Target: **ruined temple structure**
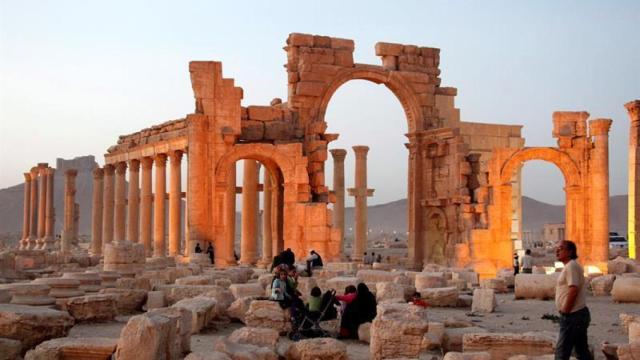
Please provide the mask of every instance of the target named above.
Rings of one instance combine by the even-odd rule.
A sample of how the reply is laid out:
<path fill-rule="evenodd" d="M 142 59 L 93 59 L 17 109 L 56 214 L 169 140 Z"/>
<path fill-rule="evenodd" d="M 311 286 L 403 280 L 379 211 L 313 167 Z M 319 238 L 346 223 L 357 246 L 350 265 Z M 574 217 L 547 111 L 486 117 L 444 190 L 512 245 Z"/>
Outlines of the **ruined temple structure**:
<path fill-rule="evenodd" d="M 237 265 L 234 254 L 236 195 L 242 193 L 243 214 L 240 262 L 244 264 L 268 264 L 271 256 L 289 247 L 297 254 L 306 254 L 313 248 L 330 261 L 344 260 L 344 149 L 331 149 L 336 165 L 333 190 L 324 183 L 330 143 L 340 135 L 327 133 L 326 109 L 335 91 L 347 81 L 358 79 L 385 85 L 401 102 L 407 121 L 408 201 L 408 251 L 403 265 L 417 269 L 429 263 L 474 268 L 484 277 L 492 277 L 502 268 L 510 268 L 513 251 L 521 248 L 520 166 L 527 160 L 545 160 L 558 166 L 564 175 L 567 198 L 567 237 L 577 242 L 586 265 L 595 265 L 605 273 L 608 249 L 608 133 L 611 121 L 603 118 L 587 121 L 587 112 L 554 112 L 554 134 L 559 146 L 552 148 L 525 148 L 520 126 L 462 122 L 454 103 L 457 89 L 441 86 L 439 49 L 390 43 L 376 43 L 375 54 L 381 57 L 381 65 L 357 64 L 353 62 L 353 40 L 293 33 L 286 40 L 288 101 L 274 99 L 270 105 L 242 106 L 243 90 L 223 75 L 221 62 L 196 60 L 189 65 L 196 110 L 182 119 L 165 122 L 122 137 L 106 151 L 104 168 L 94 171 L 94 185 L 91 253 L 99 256 L 110 242 L 128 240 L 142 244 L 146 256 L 196 258 L 190 254 L 196 243 L 214 245 L 216 266 Z M 366 146 L 355 146 L 357 182 L 349 191 L 361 204 L 354 228 L 366 231 L 366 198 L 374 192 L 366 187 Z M 25 221 L 23 246 L 31 248 L 42 229 L 34 224 L 37 186 L 29 186 L 43 171 L 36 169 L 25 175 Z M 240 160 L 245 172 L 241 187 L 236 187 L 236 169 Z M 260 191 L 268 208 L 263 211 L 262 226 L 258 226 Z M 357 239 L 354 250 L 366 250 L 366 232 Z M 182 160 L 187 161 L 188 174 L 182 174 Z M 181 179 L 186 175 L 188 188 L 182 190 Z M 264 167 L 265 178 L 260 182 L 260 166 Z M 260 246 L 258 232 L 265 232 Z M 353 253 L 355 261 L 362 253 Z"/>

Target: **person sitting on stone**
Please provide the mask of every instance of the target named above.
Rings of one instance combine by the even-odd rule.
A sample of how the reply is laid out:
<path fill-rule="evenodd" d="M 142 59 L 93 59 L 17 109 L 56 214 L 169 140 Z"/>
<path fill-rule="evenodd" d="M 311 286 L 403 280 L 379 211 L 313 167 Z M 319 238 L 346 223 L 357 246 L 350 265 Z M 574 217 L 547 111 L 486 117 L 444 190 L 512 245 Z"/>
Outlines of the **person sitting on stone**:
<path fill-rule="evenodd" d="M 306 270 L 309 277 L 313 276 L 312 275 L 312 271 L 314 267 L 322 267 L 323 265 L 322 259 L 318 253 L 314 250 L 310 250 L 310 254 L 306 259 Z"/>
<path fill-rule="evenodd" d="M 307 309 L 309 313 L 309 317 L 316 319 L 318 318 L 321 311 L 322 301 L 322 293 L 319 287 L 316 286 L 311 289 L 310 294 L 307 305 Z"/>
<path fill-rule="evenodd" d="M 280 304 L 281 308 L 285 309 L 291 306 L 291 296 L 288 290 L 288 276 L 286 271 L 280 270 L 277 275 L 272 282 L 271 287 L 271 294 L 270 298 Z"/>
<path fill-rule="evenodd" d="M 338 338 L 351 338 L 357 335 L 357 326 L 359 325 L 354 325 L 357 321 L 357 308 L 351 305 L 355 302 L 357 295 L 357 290 L 355 286 L 349 284 L 344 291 L 344 295 L 336 295 L 336 300 L 340 301 L 341 305 L 341 317 L 340 328 Z M 355 326 L 356 331 L 354 335 L 353 331 L 354 326 Z"/>
<path fill-rule="evenodd" d="M 368 265 L 372 263 L 372 259 L 368 254 L 367 252 L 364 252 L 363 260 L 363 264 Z"/>
<path fill-rule="evenodd" d="M 199 243 L 197 243 L 194 251 L 196 252 L 194 253 L 202 253 L 202 250 Z"/>

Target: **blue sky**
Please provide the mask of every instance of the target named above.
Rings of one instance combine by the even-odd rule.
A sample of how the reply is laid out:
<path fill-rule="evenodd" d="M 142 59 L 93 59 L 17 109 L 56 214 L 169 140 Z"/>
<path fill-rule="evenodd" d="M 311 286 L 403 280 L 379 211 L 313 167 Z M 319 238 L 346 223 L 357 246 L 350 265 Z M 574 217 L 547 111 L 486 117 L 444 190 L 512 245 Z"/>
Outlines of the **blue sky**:
<path fill-rule="evenodd" d="M 118 136 L 193 112 L 193 100 L 187 64 L 191 60 L 222 60 L 224 75 L 235 79 L 244 90 L 243 105 L 268 103 L 274 97 L 286 98 L 286 81 L 284 43 L 289 32 L 302 32 L 355 39 L 355 62 L 381 64 L 373 49 L 377 40 L 441 48 L 442 85 L 458 87 L 457 105 L 462 111 L 462 120 L 494 123 L 523 124 L 528 146 L 553 146 L 551 116 L 555 110 L 587 110 L 594 117 L 612 118 L 610 171 L 612 195 L 626 193 L 628 120 L 623 103 L 640 97 L 640 2 L 636 1 L 351 1 L 295 2 L 127 1 L 0 1 L 0 189 L 23 181 L 21 174 L 37 162 L 54 162 L 55 158 L 94 154 L 99 158 Z M 363 144 L 370 145 L 369 185 L 377 191 L 372 203 L 391 201 L 406 196 L 406 156 L 405 143 L 406 122 L 399 103 L 386 88 L 363 82 L 351 82 L 338 89 L 326 113 L 330 131 L 343 133 L 335 148 Z M 524 194 L 553 203 L 563 203 L 563 182 L 559 171 L 549 164 L 534 162 L 524 167 Z M 347 186 L 353 186 L 353 169 L 347 157 Z"/>

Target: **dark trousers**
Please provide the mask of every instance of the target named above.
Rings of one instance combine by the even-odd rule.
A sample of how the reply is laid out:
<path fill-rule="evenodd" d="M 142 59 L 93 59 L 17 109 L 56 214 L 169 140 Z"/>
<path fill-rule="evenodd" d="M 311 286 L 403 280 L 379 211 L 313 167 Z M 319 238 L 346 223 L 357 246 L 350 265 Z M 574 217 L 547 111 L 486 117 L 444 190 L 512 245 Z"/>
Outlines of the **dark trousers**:
<path fill-rule="evenodd" d="M 560 329 L 555 351 L 555 360 L 569 360 L 573 349 L 575 348 L 576 356 L 577 360 L 591 360 L 592 358 L 588 346 L 587 330 L 590 323 L 590 313 L 587 307 L 569 314 L 561 314 L 560 321 Z"/>
<path fill-rule="evenodd" d="M 306 267 L 309 278 L 310 277 L 312 276 L 313 262 L 311 260 L 307 260 L 306 263 Z"/>

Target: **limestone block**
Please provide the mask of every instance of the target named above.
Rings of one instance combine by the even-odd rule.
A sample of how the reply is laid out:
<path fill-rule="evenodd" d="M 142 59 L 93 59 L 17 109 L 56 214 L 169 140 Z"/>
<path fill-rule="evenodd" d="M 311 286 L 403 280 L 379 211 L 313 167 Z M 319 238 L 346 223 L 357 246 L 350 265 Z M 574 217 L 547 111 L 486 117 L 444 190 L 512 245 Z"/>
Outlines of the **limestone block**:
<path fill-rule="evenodd" d="M 22 347 L 20 341 L 7 338 L 0 338 L 0 360 L 10 360 L 19 359 L 20 357 Z"/>
<path fill-rule="evenodd" d="M 100 290 L 100 294 L 107 294 L 115 297 L 117 310 L 119 314 L 128 314 L 140 311 L 145 303 L 148 291 L 139 289 L 129 289 L 109 288 Z"/>
<path fill-rule="evenodd" d="M 361 324 L 358 328 L 358 339 L 363 342 L 370 343 L 370 331 L 372 323 L 369 322 Z"/>
<path fill-rule="evenodd" d="M 258 277 L 258 281 L 264 290 L 265 289 L 272 284 L 271 283 L 274 279 L 274 275 L 272 274 L 263 274 Z M 303 278 L 299 278 L 300 281 Z"/>
<path fill-rule="evenodd" d="M 640 315 L 622 313 L 618 315 L 622 324 L 622 327 L 625 333 L 628 333 L 629 324 L 633 322 L 640 322 Z"/>
<path fill-rule="evenodd" d="M 249 344 L 244 344 L 232 342 L 225 339 L 219 339 L 214 346 L 215 350 L 226 354 L 233 360 L 277 360 L 278 358 L 277 354 L 272 350 L 266 347 L 261 347 Z"/>
<path fill-rule="evenodd" d="M 431 288 L 423 289 L 417 288 L 417 291 L 421 293 L 422 299 L 425 299 L 430 306 L 439 307 L 456 307 L 458 302 L 458 289 L 454 287 L 448 287 L 444 288 Z"/>
<path fill-rule="evenodd" d="M 226 312 L 227 316 L 232 319 L 238 320 L 241 322 L 246 324 L 245 317 L 246 314 L 249 309 L 251 302 L 258 298 L 250 295 L 249 297 L 243 297 L 236 300 L 229 306 Z"/>
<path fill-rule="evenodd" d="M 126 360 L 130 359 L 143 360 L 165 359 L 170 358 L 167 353 L 167 345 L 169 342 L 170 332 L 174 331 L 177 326 L 176 321 L 160 315 L 154 315 L 148 314 L 135 316 L 130 319 L 122 330 L 117 346 L 115 357 L 116 360 Z"/>
<path fill-rule="evenodd" d="M 640 342 L 634 342 L 628 344 L 620 345 L 617 350 L 617 355 L 619 360 L 640 360 Z"/>
<path fill-rule="evenodd" d="M 521 334 L 509 333 L 484 333 L 482 334 L 465 334 L 463 337 L 463 352 L 478 351 L 485 351 L 491 353 L 491 359 L 500 360 L 506 360 L 514 354 L 530 355 L 532 356 L 550 354 L 554 353 L 555 339 L 548 335 L 537 333 L 525 333 Z"/>
<path fill-rule="evenodd" d="M 468 308 L 472 307 L 473 301 L 473 296 L 471 295 L 463 294 L 459 294 L 458 296 L 458 300 L 456 306 L 456 307 L 463 308 Z"/>
<path fill-rule="evenodd" d="M 388 271 L 380 270 L 358 270 L 356 277 L 359 278 L 363 282 L 367 283 L 388 282 L 393 282 L 394 278 L 400 274 L 393 273 Z"/>
<path fill-rule="evenodd" d="M 370 330 L 370 339 L 371 337 L 370 350 L 371 358 L 376 359 L 380 359 L 404 357 L 416 357 L 421 350 L 421 346 L 423 335 L 428 329 L 428 323 L 426 309 L 416 306 L 408 304 L 382 304 L 377 306 L 377 315 L 372 324 Z"/>
<path fill-rule="evenodd" d="M 55 299 L 49 295 L 51 289 L 50 285 L 29 283 L 15 283 L 7 285 L 7 287 L 11 296 L 11 304 L 23 305 L 42 306 L 51 305 L 55 303 Z"/>
<path fill-rule="evenodd" d="M 474 289 L 473 295 L 472 312 L 476 312 L 493 313 L 497 305 L 497 300 L 493 289 Z"/>
<path fill-rule="evenodd" d="M 482 279 L 480 282 L 480 287 L 486 289 L 492 289 L 497 293 L 507 293 L 508 289 L 504 280 L 502 279 Z"/>
<path fill-rule="evenodd" d="M 223 288 L 228 289 L 232 283 L 230 279 L 222 278 L 217 278 L 219 279 L 215 279 L 213 284 L 217 286 L 219 286 Z"/>
<path fill-rule="evenodd" d="M 518 274 L 515 278 L 515 299 L 528 299 L 551 300 L 555 298 L 555 289 L 559 273 L 555 273 L 553 274 Z"/>
<path fill-rule="evenodd" d="M 415 285 L 416 289 L 439 288 L 444 287 L 446 282 L 444 276 L 443 272 L 423 272 L 415 274 Z"/>
<path fill-rule="evenodd" d="M 12 339 L 20 341 L 24 350 L 29 349 L 46 340 L 53 338 L 66 336 L 69 330 L 74 325 L 74 320 L 67 312 L 55 310 L 43 307 L 9 304 L 0 304 L 0 337 Z"/>
<path fill-rule="evenodd" d="M 115 352 L 118 339 L 113 338 L 97 337 L 77 338 L 65 337 L 46 341 L 38 345 L 35 349 L 31 350 L 26 353 L 25 360 L 39 360 L 62 359 L 68 360 L 97 359 L 110 359 L 112 355 Z"/>
<path fill-rule="evenodd" d="M 615 259 L 608 261 L 608 274 L 622 274 L 626 273 L 633 272 L 637 266 L 633 260 L 626 258 L 620 257 L 616 257 Z"/>
<path fill-rule="evenodd" d="M 324 359 L 329 360 L 348 360 L 346 344 L 338 340 L 331 338 L 316 338 L 312 339 L 307 339 L 295 342 L 290 346 L 285 357 L 290 360 Z"/>
<path fill-rule="evenodd" d="M 77 321 L 104 321 L 113 320 L 117 315 L 116 298 L 112 295 L 99 294 L 95 295 L 88 295 L 80 297 L 69 298 L 66 303 L 66 309 L 73 318 Z"/>
<path fill-rule="evenodd" d="M 243 297 L 252 296 L 264 296 L 265 292 L 264 288 L 258 283 L 247 283 L 245 284 L 232 284 L 229 288 L 235 299 L 238 299 Z"/>
<path fill-rule="evenodd" d="M 375 44 L 375 50 L 376 56 L 399 56 L 402 52 L 402 48 L 404 47 L 400 44 L 380 42 L 379 42 Z"/>
<path fill-rule="evenodd" d="M 192 323 L 192 315 L 188 310 L 178 307 L 167 307 L 165 308 L 155 309 L 146 313 L 152 316 L 156 315 L 164 317 L 172 321 L 171 331 L 168 333 L 167 344 L 169 348 L 167 352 L 169 358 L 182 358 L 183 354 L 188 353 L 190 350 Z"/>
<path fill-rule="evenodd" d="M 117 288 L 128 289 L 140 289 L 150 291 L 152 290 L 152 286 L 151 279 L 146 277 L 138 277 L 134 278 L 121 278 L 117 279 L 115 283 Z"/>
<path fill-rule="evenodd" d="M 357 263 L 353 262 L 330 262 L 324 264 L 323 269 L 325 271 L 332 271 L 343 272 L 343 273 L 347 272 L 349 273 L 356 272 L 357 268 Z M 333 276 L 329 276 L 332 277 L 336 276 L 339 274 L 337 274 Z"/>
<path fill-rule="evenodd" d="M 245 316 L 245 322 L 247 326 L 254 327 L 261 327 L 270 328 L 280 332 L 288 331 L 290 327 L 289 315 L 280 306 L 277 302 L 268 300 L 255 300 L 250 303 L 249 308 Z"/>
<path fill-rule="evenodd" d="M 429 322 L 428 332 L 423 335 L 421 347 L 423 349 L 430 350 L 437 349 L 441 348 L 444 338 L 444 334 L 445 328 L 443 323 L 435 322 Z"/>
<path fill-rule="evenodd" d="M 446 353 L 443 360 L 492 360 L 491 355 L 487 352 L 467 352 L 463 353 L 459 352 L 452 352 L 454 351 Z"/>
<path fill-rule="evenodd" d="M 640 303 L 640 277 L 619 276 L 615 280 L 611 291 L 612 299 L 617 302 L 630 303 Z"/>
<path fill-rule="evenodd" d="M 235 299 L 230 290 L 222 287 L 216 286 L 216 288 L 208 291 L 202 295 L 204 296 L 214 298 L 217 302 L 216 314 L 220 315 L 225 315 L 227 312 L 227 310 L 230 306 L 235 300 Z"/>
<path fill-rule="evenodd" d="M 215 311 L 217 303 L 213 298 L 200 296 L 194 298 L 181 300 L 174 304 L 173 307 L 183 308 L 191 313 L 192 317 L 191 326 L 192 324 L 191 333 L 195 334 L 207 327 L 211 320 L 213 320 L 216 314 Z"/>
<path fill-rule="evenodd" d="M 458 288 L 459 291 L 464 291 L 467 289 L 468 285 L 467 281 L 466 281 L 462 279 L 452 279 L 446 281 L 446 287 L 454 287 Z"/>
<path fill-rule="evenodd" d="M 316 286 L 318 285 L 317 281 L 315 278 L 309 277 L 300 277 L 298 280 L 298 285 L 297 289 L 299 290 L 302 295 L 302 299 L 306 301 L 310 295 L 311 289 Z M 271 288 L 269 283 L 269 285 L 269 292 Z"/>
<path fill-rule="evenodd" d="M 124 275 L 131 275 L 142 271 L 146 260 L 144 248 L 143 244 L 137 243 L 133 243 L 129 241 L 116 241 L 105 244 L 104 251 L 104 263 L 103 270 L 118 272 Z"/>
<path fill-rule="evenodd" d="M 32 281 L 31 283 L 36 284 L 42 284 L 50 286 L 49 296 L 57 299 L 81 296 L 85 294 L 84 291 L 79 289 L 80 285 L 80 281 L 73 279 L 66 279 L 61 277 L 59 278 L 39 278 Z"/>
<path fill-rule="evenodd" d="M 102 288 L 101 284 L 102 280 L 99 275 L 100 274 L 90 272 L 86 273 L 74 272 L 67 272 L 63 274 L 62 278 L 69 279 L 77 279 L 80 283 L 79 289 L 84 291 L 87 293 L 93 293 L 97 292 Z"/>
<path fill-rule="evenodd" d="M 236 343 L 249 344 L 261 347 L 266 347 L 275 351 L 278 340 L 280 336 L 278 331 L 272 329 L 266 328 L 243 327 L 236 330 L 227 337 L 228 341 Z"/>
<path fill-rule="evenodd" d="M 175 284 L 178 285 L 213 285 L 215 280 L 215 278 L 211 276 L 205 275 L 197 275 L 195 276 L 188 276 L 181 278 L 176 279 Z"/>
<path fill-rule="evenodd" d="M 213 285 L 162 285 L 154 287 L 154 290 L 163 291 L 165 292 L 168 304 L 171 305 L 180 300 L 187 298 L 191 298 L 196 296 L 203 295 L 209 292 L 223 290 L 223 289 L 217 286 Z"/>
<path fill-rule="evenodd" d="M 333 289 L 337 291 L 337 293 L 342 293 L 347 286 L 351 285 L 356 286 L 360 282 L 359 278 L 355 277 L 335 277 L 326 281 L 326 285 L 327 289 Z"/>
<path fill-rule="evenodd" d="M 593 296 L 605 296 L 610 295 L 616 275 L 603 275 L 592 279 L 590 283 L 591 289 Z"/>
<path fill-rule="evenodd" d="M 640 342 L 640 321 L 635 321 L 630 323 L 628 327 L 629 343 L 636 342 Z"/>
<path fill-rule="evenodd" d="M 294 130 L 294 126 L 293 122 L 289 121 L 269 121 L 264 123 L 264 139 L 269 140 L 287 140 L 291 138 L 293 134 Z"/>
<path fill-rule="evenodd" d="M 386 301 L 395 302 L 401 302 L 405 301 L 405 286 L 391 282 L 378 282 L 376 285 L 376 298 L 378 302 Z"/>
<path fill-rule="evenodd" d="M 512 287 L 514 286 L 515 276 L 513 270 L 514 269 L 502 269 L 498 271 L 497 277 L 500 279 L 504 280 L 506 286 L 508 287 Z"/>
<path fill-rule="evenodd" d="M 444 352 L 455 351 L 462 351 L 463 337 L 466 334 L 485 333 L 488 331 L 479 327 L 472 326 L 470 327 L 463 327 L 445 328 L 444 333 L 443 339 L 442 346 Z"/>
<path fill-rule="evenodd" d="M 186 356 L 184 360 L 233 360 L 228 355 L 222 352 L 216 351 L 207 351 L 206 353 L 198 352 L 193 352 Z"/>
<path fill-rule="evenodd" d="M 146 309 L 149 310 L 159 308 L 166 307 L 167 305 L 166 297 L 164 291 L 148 291 L 147 296 Z"/>
<path fill-rule="evenodd" d="M 241 139 L 249 141 L 253 141 L 262 140 L 264 136 L 265 123 L 263 121 L 251 120 L 241 120 Z"/>

